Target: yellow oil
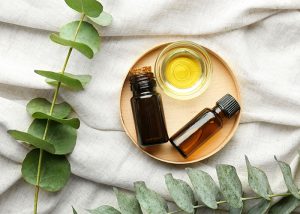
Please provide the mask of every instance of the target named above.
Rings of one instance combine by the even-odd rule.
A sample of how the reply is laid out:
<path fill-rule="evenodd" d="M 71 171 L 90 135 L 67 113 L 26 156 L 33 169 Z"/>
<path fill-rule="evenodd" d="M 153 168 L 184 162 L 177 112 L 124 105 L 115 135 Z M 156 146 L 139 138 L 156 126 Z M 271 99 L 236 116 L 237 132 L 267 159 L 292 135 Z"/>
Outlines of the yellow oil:
<path fill-rule="evenodd" d="M 165 77 L 167 81 L 168 82 L 172 85 L 177 88 L 184 89 L 190 88 L 192 87 L 198 82 L 202 75 L 202 71 L 201 67 L 196 59 L 188 56 L 179 56 L 169 60 L 166 65 L 165 73 Z"/>

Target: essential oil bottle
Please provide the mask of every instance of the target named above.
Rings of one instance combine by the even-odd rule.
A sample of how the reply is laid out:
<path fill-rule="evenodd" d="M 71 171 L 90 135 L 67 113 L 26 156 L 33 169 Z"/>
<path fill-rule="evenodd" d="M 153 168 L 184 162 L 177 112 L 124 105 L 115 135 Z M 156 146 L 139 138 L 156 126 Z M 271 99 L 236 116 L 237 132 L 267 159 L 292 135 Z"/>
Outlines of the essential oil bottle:
<path fill-rule="evenodd" d="M 137 136 L 138 141 L 141 146 L 147 146 L 151 145 L 164 143 L 168 141 L 168 136 L 165 121 L 163 107 L 161 97 L 155 90 L 156 86 L 156 82 L 153 76 L 153 72 L 143 72 L 139 73 L 133 73 L 131 77 L 130 76 L 131 89 L 133 93 L 133 97 L 131 99 L 131 104 L 133 113 Z"/>
<path fill-rule="evenodd" d="M 223 123 L 226 118 L 231 118 L 236 113 L 240 110 L 240 106 L 233 96 L 227 94 L 223 97 L 217 101 L 216 106 L 211 109 L 207 108 L 203 110 L 198 114 L 189 122 L 171 137 L 170 141 L 175 148 L 186 158 L 199 148 L 199 146 L 207 140 L 220 129 L 222 128 Z"/>

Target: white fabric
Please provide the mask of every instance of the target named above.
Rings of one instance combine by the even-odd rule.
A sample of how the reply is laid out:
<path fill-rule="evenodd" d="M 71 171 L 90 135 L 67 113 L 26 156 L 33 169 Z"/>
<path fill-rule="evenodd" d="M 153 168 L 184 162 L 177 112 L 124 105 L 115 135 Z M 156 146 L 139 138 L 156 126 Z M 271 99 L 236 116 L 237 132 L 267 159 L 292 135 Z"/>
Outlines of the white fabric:
<path fill-rule="evenodd" d="M 215 155 L 201 162 L 188 166 L 205 170 L 215 177 L 215 166 L 219 163 L 227 163 L 236 167 L 247 193 L 251 194 L 247 182 L 244 154 L 248 156 L 252 163 L 266 171 L 274 192 L 281 192 L 285 189 L 280 171 L 274 160 L 273 155 L 291 164 L 295 174 L 298 166 L 298 154 L 300 134 L 300 0 L 255 0 L 249 1 L 229 0 L 166 0 L 162 1 L 130 0 L 104 0 L 103 4 L 106 10 L 113 15 L 114 20 L 112 26 L 101 29 L 101 33 L 104 37 L 100 53 L 91 61 L 74 51 L 72 55 L 67 70 L 74 73 L 87 73 L 94 77 L 84 92 L 75 93 L 64 90 L 60 91 L 61 98 L 72 105 L 82 122 L 78 134 L 77 146 L 69 157 L 72 167 L 72 178 L 62 192 L 54 193 L 41 192 L 39 204 L 39 213 L 65 214 L 71 212 L 71 205 L 75 206 L 81 214 L 87 208 L 94 208 L 103 204 L 116 205 L 111 186 L 132 190 L 134 181 L 145 180 L 148 186 L 166 196 L 167 192 L 164 184 L 163 175 L 171 171 L 175 177 L 188 180 L 183 166 L 176 166 L 161 163 L 148 157 L 136 149 L 125 134 L 121 126 L 119 116 L 119 95 L 122 83 L 128 69 L 138 56 L 150 48 L 160 43 L 185 39 L 197 42 L 217 52 L 231 64 L 240 82 L 243 101 L 242 121 L 234 137 L 224 149 Z M 78 18 L 78 14 L 67 7 L 63 0 L 1 0 L 0 5 L 0 103 L 0 214 L 12 213 L 27 214 L 32 212 L 34 188 L 21 179 L 20 164 L 28 150 L 14 140 L 5 132 L 9 129 L 26 130 L 31 120 L 25 109 L 26 102 L 37 96 L 51 98 L 53 89 L 45 84 L 42 78 L 34 73 L 33 69 L 57 70 L 61 68 L 67 49 L 53 43 L 48 39 L 50 31 L 57 31 L 61 25 Z"/>

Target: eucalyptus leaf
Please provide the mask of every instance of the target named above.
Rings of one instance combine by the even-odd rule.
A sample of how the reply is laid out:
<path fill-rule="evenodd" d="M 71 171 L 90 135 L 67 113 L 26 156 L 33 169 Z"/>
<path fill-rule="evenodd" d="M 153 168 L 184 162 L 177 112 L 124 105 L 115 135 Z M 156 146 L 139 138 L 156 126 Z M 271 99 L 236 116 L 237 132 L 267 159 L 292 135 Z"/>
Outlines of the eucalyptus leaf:
<path fill-rule="evenodd" d="M 8 130 L 8 133 L 14 138 L 19 141 L 21 141 L 30 145 L 34 146 L 34 147 L 42 149 L 51 153 L 55 153 L 55 148 L 53 145 L 46 141 L 39 138 L 28 133 L 16 130 Z"/>
<path fill-rule="evenodd" d="M 180 208 L 188 213 L 194 213 L 194 208 L 195 200 L 193 192 L 191 188 L 185 181 L 178 179 L 174 179 L 171 173 L 165 175 L 165 182 L 167 186 L 169 192 L 174 201 Z"/>
<path fill-rule="evenodd" d="M 46 114 L 39 112 L 37 112 L 33 114 L 32 117 L 38 119 L 47 119 L 55 121 L 62 124 L 70 126 L 76 129 L 78 129 L 80 125 L 80 122 L 78 118 L 72 118 L 62 119 L 54 117 L 48 114 Z"/>
<path fill-rule="evenodd" d="M 100 37 L 97 31 L 93 25 L 87 22 L 83 21 L 82 21 L 75 40 L 75 35 L 77 31 L 78 26 L 80 22 L 79 21 L 75 21 L 67 24 L 63 26 L 60 30 L 59 35 L 55 34 L 51 34 L 50 37 L 51 40 L 59 44 L 72 47 L 76 49 L 83 54 L 89 58 L 92 58 L 94 54 L 95 54 L 99 51 L 100 41 Z"/>
<path fill-rule="evenodd" d="M 72 78 L 63 74 L 50 71 L 39 70 L 35 70 L 35 74 L 36 73 L 40 75 L 60 82 L 65 86 L 71 89 L 76 90 L 82 90 L 84 89 L 82 83 L 77 79 Z"/>
<path fill-rule="evenodd" d="M 251 188 L 255 193 L 268 200 L 270 200 L 270 199 L 269 195 L 273 193 L 272 192 L 269 184 L 268 179 L 266 175 L 263 171 L 258 168 L 252 166 L 249 161 L 246 155 L 245 157 L 247 166 L 248 174 L 248 182 Z"/>
<path fill-rule="evenodd" d="M 261 200 L 252 207 L 248 212 L 248 214 L 255 214 L 260 213 L 258 214 L 263 214 L 267 213 L 268 210 L 270 206 L 271 202 L 272 201 L 268 200 L 263 199 Z"/>
<path fill-rule="evenodd" d="M 231 207 L 229 209 L 229 214 L 241 214 L 243 211 L 243 205 L 241 208 L 237 208 Z"/>
<path fill-rule="evenodd" d="M 196 194 L 201 200 L 204 204 L 213 209 L 217 209 L 218 207 L 217 203 L 217 199 L 219 195 L 219 188 L 209 174 L 203 171 L 195 169 L 187 168 L 187 173 L 192 184 Z"/>
<path fill-rule="evenodd" d="M 53 32 L 50 36 L 50 39 L 54 42 L 61 45 L 66 46 L 68 46 L 74 48 L 87 57 L 87 58 L 92 59 L 94 55 L 93 51 L 88 45 L 81 43 L 70 40 L 64 39 L 62 38 L 58 35 L 54 33 Z"/>
<path fill-rule="evenodd" d="M 27 111 L 30 115 L 32 115 L 37 112 L 39 112 L 47 114 L 50 112 L 51 104 L 49 101 L 43 98 L 37 98 L 33 99 L 28 103 L 26 107 Z M 52 116 L 58 118 L 65 118 L 69 116 L 72 110 L 71 106 L 68 103 L 64 102 L 63 103 L 57 104 L 54 105 L 54 110 L 53 108 Z"/>
<path fill-rule="evenodd" d="M 55 150 L 55 154 L 68 154 L 72 152 L 75 146 L 76 142 L 77 134 L 75 129 L 69 126 L 58 123 L 54 121 L 49 121 L 48 132 L 45 140 L 54 146 Z M 48 120 L 45 120 L 35 119 L 31 124 L 28 130 L 28 133 L 34 136 L 42 139 L 43 137 L 47 121 Z"/>
<path fill-rule="evenodd" d="M 299 205 L 300 207 L 300 200 L 296 198 L 293 196 L 289 196 L 280 200 L 280 201 L 273 205 L 269 211 L 270 214 L 289 214 L 293 212 Z"/>
<path fill-rule="evenodd" d="M 91 76 L 89 75 L 75 75 L 68 73 L 65 72 L 64 75 L 73 79 L 79 80 L 82 86 L 83 89 L 90 81 L 91 79 Z M 46 82 L 51 85 L 56 86 L 57 86 L 58 82 L 55 80 L 50 79 L 46 79 Z M 68 86 L 63 83 L 62 84 L 63 86 L 68 87 Z"/>
<path fill-rule="evenodd" d="M 235 208 L 239 208 L 243 207 L 242 196 L 242 185 L 240 180 L 234 167 L 230 165 L 220 164 L 221 165 L 217 165 L 217 173 L 219 181 L 221 191 L 225 199 L 231 207 Z"/>
<path fill-rule="evenodd" d="M 74 207 L 72 205 L 72 208 L 73 214 L 78 214 Z"/>
<path fill-rule="evenodd" d="M 101 26 L 106 27 L 104 26 L 109 26 L 112 22 L 112 16 L 108 13 L 104 11 L 97 17 L 96 18 L 90 17 L 89 17 L 92 21 Z"/>
<path fill-rule="evenodd" d="M 276 156 L 275 155 L 275 159 L 280 167 L 281 171 L 282 172 L 285 183 L 288 189 L 293 195 L 295 197 L 298 199 L 300 199 L 300 195 L 298 191 L 298 188 L 293 179 L 292 172 L 290 166 L 286 163 L 282 161 L 277 160 Z"/>
<path fill-rule="evenodd" d="M 86 14 L 87 16 L 94 17 L 98 17 L 103 10 L 103 7 L 101 3 L 95 0 L 65 0 L 66 4 L 71 8 L 78 12 Z"/>
<path fill-rule="evenodd" d="M 99 51 L 100 41 L 100 37 L 96 29 L 93 25 L 88 22 L 84 21 L 82 21 L 81 25 L 78 32 L 75 42 L 81 43 L 86 45 L 92 49 L 94 54 L 95 54 Z M 64 39 L 70 40 L 74 40 L 74 36 L 76 32 L 77 28 L 79 24 L 79 21 L 74 21 L 65 25 L 60 29 L 59 36 Z"/>
<path fill-rule="evenodd" d="M 53 192 L 58 191 L 63 188 L 66 184 L 70 176 L 71 171 L 70 170 L 70 165 L 68 161 L 65 156 L 58 155 L 54 155 L 43 151 L 40 178 L 40 188 L 49 191 Z M 32 185 L 36 185 L 38 166 L 40 151 L 39 149 L 34 149 L 27 154 L 22 164 L 22 175 L 25 180 Z"/>
<path fill-rule="evenodd" d="M 142 212 L 139 204 L 135 196 L 118 190 L 117 188 L 113 188 L 115 194 L 117 199 L 120 210 L 122 214 L 142 214 Z"/>
<path fill-rule="evenodd" d="M 151 214 L 166 214 L 168 210 L 168 207 L 166 201 L 158 194 L 152 190 L 148 189 L 145 184 L 144 182 L 140 181 L 136 182 L 135 181 L 134 185 L 136 193 L 136 197 L 141 207 L 146 213 Z"/>
<path fill-rule="evenodd" d="M 118 210 L 111 206 L 106 205 L 102 205 L 104 206 L 101 206 L 97 208 L 92 210 L 88 210 L 89 213 L 94 214 L 120 214 L 122 213 L 118 211 Z"/>

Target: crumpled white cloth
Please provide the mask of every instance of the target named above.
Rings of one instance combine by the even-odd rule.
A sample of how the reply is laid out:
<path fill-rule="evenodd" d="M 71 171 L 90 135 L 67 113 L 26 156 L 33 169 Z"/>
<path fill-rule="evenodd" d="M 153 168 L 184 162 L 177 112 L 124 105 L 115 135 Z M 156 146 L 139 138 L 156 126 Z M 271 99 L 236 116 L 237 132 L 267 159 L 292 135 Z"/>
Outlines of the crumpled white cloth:
<path fill-rule="evenodd" d="M 59 214 L 71 213 L 71 204 L 82 214 L 86 208 L 94 208 L 103 204 L 117 205 L 111 186 L 132 190 L 134 181 L 143 180 L 152 188 L 168 198 L 163 175 L 171 171 L 175 177 L 188 180 L 183 166 L 165 164 L 152 159 L 141 152 L 133 145 L 123 131 L 119 117 L 119 96 L 123 80 L 132 64 L 139 55 L 155 45 L 176 40 L 190 40 L 206 46 L 223 56 L 233 67 L 240 83 L 243 102 L 242 121 L 234 137 L 224 149 L 215 155 L 201 162 L 188 166 L 202 169 L 216 177 L 215 168 L 216 164 L 223 163 L 234 165 L 237 169 L 246 193 L 252 194 L 248 186 L 244 155 L 248 156 L 253 165 L 260 167 L 268 174 L 273 192 L 285 191 L 282 175 L 272 155 L 291 164 L 295 176 L 299 164 L 297 152 L 300 146 L 300 0 L 255 0 L 249 1 L 229 0 L 166 0 L 162 1 L 130 0 L 103 0 L 104 9 L 113 15 L 114 20 L 111 26 L 100 29 L 103 39 L 100 52 L 92 61 L 73 51 L 67 71 L 74 73 L 92 74 L 93 79 L 84 91 L 77 93 L 61 90 L 60 98 L 71 104 L 81 120 L 76 148 L 69 157 L 72 167 L 72 176 L 67 186 L 58 193 L 40 192 L 39 213 L 44 214 L 48 213 Z M 36 97 L 51 97 L 54 90 L 44 82 L 43 78 L 33 73 L 33 69 L 57 70 L 61 67 L 68 48 L 51 43 L 48 37 L 51 31 L 57 31 L 60 26 L 79 17 L 77 13 L 68 8 L 63 0 L 2 0 L 0 4 L 0 178 L 0 214 L 27 214 L 32 212 L 34 188 L 23 181 L 20 170 L 20 164 L 28 150 L 14 140 L 5 132 L 9 129 L 26 130 L 31 121 L 25 109 L 26 102 Z"/>

